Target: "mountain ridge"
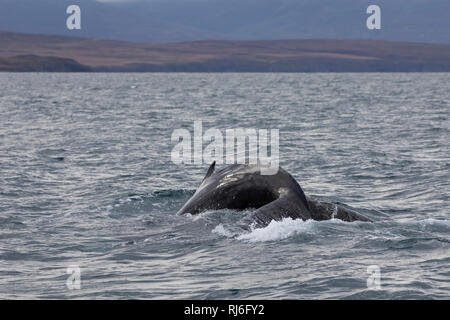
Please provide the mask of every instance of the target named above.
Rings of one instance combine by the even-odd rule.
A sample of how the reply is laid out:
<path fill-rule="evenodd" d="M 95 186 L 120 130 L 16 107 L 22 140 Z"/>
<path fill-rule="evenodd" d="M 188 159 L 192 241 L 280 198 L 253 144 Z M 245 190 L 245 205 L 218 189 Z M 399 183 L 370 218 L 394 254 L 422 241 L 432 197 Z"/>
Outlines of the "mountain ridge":
<path fill-rule="evenodd" d="M 0 71 L 34 71 L 42 67 L 43 59 L 65 59 L 64 64 L 55 60 L 53 66 L 60 64 L 63 71 L 92 71 L 115 72 L 378 72 L 420 72 L 424 71 L 435 72 L 450 72 L 450 44 L 439 44 L 369 40 L 327 39 L 233 41 L 229 40 L 208 40 L 173 43 L 142 43 L 53 35 L 33 35 L 0 31 L 0 57 L 4 62 L 0 66 Z M 32 66 L 31 60 L 35 59 L 37 66 L 27 69 L 20 65 L 21 58 L 28 67 Z M 10 64 L 16 60 L 16 70 Z M 26 62 L 23 56 L 29 56 Z M 8 61 L 9 67 L 4 66 Z"/>

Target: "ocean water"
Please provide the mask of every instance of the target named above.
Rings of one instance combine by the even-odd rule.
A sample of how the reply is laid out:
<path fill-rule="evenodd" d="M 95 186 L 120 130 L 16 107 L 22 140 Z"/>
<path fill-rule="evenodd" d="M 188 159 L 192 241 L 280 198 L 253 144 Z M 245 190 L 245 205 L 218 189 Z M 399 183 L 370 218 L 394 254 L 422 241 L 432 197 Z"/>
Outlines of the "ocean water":
<path fill-rule="evenodd" d="M 450 299 L 450 74 L 54 74 L 0 74 L 0 299 L 382 299 Z M 335 220 L 320 222 L 287 219 L 253 231 L 236 230 L 234 223 L 247 213 L 228 210 L 206 212 L 198 216 L 176 216 L 176 212 L 194 193 L 209 165 L 177 165 L 171 162 L 172 132 L 180 127 L 192 131 L 194 120 L 202 120 L 204 129 L 255 128 L 280 129 L 280 164 L 296 178 L 308 195 L 347 206 L 373 219 L 374 223 L 348 223 Z"/>

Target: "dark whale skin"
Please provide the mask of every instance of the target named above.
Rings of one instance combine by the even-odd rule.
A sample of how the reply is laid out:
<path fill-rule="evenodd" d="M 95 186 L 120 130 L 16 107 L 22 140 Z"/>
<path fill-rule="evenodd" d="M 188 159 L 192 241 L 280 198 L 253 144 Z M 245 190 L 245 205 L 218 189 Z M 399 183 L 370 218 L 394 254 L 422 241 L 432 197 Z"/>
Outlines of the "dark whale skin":
<path fill-rule="evenodd" d="M 239 224 L 246 229 L 250 227 L 257 228 L 266 226 L 273 220 L 279 221 L 285 218 L 300 219 L 305 220 L 312 219 L 320 221 L 335 218 L 345 221 L 371 221 L 370 219 L 356 212 L 340 206 L 307 197 L 298 183 L 288 172 L 281 168 L 273 175 L 262 175 L 260 165 L 246 165 L 238 164 L 230 165 L 215 172 L 215 161 L 210 167 L 200 186 L 195 193 L 177 213 L 179 216 L 188 213 L 194 215 L 209 210 L 230 209 L 243 210 L 251 208 L 257 209 L 241 220 Z"/>

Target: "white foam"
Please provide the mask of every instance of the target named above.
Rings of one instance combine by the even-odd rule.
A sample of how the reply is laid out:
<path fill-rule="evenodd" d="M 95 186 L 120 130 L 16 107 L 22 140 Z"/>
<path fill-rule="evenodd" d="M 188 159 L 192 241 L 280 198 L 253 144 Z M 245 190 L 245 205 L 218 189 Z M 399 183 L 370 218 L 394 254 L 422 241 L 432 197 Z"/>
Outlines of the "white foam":
<path fill-rule="evenodd" d="M 428 219 L 421 220 L 416 223 L 418 223 L 420 228 L 422 229 L 426 229 L 429 227 L 435 227 L 447 229 L 450 229 L 450 220 L 442 220 L 431 218 L 426 218 Z"/>
<path fill-rule="evenodd" d="M 400 220 L 399 222 L 405 225 L 414 226 L 424 227 L 435 226 L 447 228 L 450 228 L 450 220 L 437 219 L 433 218 L 429 218 L 425 219 L 416 221 L 406 220 Z"/>
<path fill-rule="evenodd" d="M 206 218 L 209 215 L 213 213 L 214 213 L 214 211 L 208 210 L 209 211 L 205 211 L 198 214 L 192 215 L 191 213 L 187 213 L 183 215 L 183 216 L 193 220 L 194 221 L 195 221 Z"/>
<path fill-rule="evenodd" d="M 254 229 L 249 233 L 243 234 L 237 237 L 238 240 L 246 240 L 250 242 L 261 242 L 281 240 L 285 239 L 298 234 L 310 233 L 315 231 L 317 222 L 313 220 L 309 220 L 305 221 L 298 219 L 287 218 L 280 221 L 273 221 L 267 226 L 263 228 Z"/>
<path fill-rule="evenodd" d="M 450 220 L 443 220 L 431 218 L 427 218 L 427 219 L 421 221 L 421 223 L 432 225 L 439 225 L 443 226 L 450 227 Z"/>
<path fill-rule="evenodd" d="M 212 232 L 220 235 L 223 236 L 230 238 L 234 236 L 234 234 L 228 230 L 221 224 L 218 224 L 212 231 Z"/>

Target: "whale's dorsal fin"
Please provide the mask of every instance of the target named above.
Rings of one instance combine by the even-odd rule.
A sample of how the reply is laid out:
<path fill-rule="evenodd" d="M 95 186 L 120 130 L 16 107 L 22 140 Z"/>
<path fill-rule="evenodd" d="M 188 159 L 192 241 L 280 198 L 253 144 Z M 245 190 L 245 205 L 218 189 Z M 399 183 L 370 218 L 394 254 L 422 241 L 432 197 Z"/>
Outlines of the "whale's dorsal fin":
<path fill-rule="evenodd" d="M 213 174 L 215 170 L 216 161 L 214 161 L 209 168 L 207 172 L 205 177 L 204 177 L 203 181 L 205 180 Z"/>

